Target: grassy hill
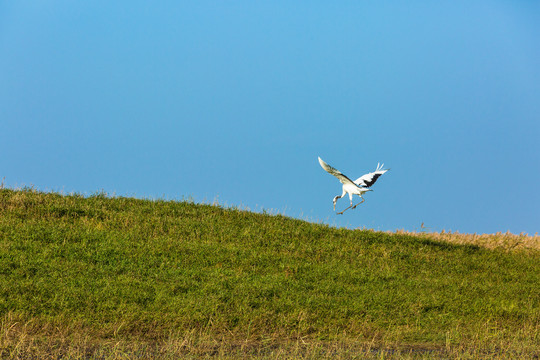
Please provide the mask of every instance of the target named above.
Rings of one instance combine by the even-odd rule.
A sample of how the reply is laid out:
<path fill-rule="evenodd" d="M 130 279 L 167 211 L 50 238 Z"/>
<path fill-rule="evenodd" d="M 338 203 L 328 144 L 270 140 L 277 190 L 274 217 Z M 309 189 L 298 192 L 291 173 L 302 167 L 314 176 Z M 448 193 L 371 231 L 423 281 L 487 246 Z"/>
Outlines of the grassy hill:
<path fill-rule="evenodd" d="M 540 356 L 540 251 L 534 248 L 492 249 L 473 244 L 456 244 L 427 236 L 334 228 L 276 215 L 262 214 L 188 202 L 142 200 L 122 197 L 63 195 L 26 190 L 0 189 L 0 355 L 4 357 L 53 357 L 84 358 L 147 357 L 174 358 L 180 356 L 230 358 L 247 355 L 262 358 L 380 358 L 479 357 Z"/>

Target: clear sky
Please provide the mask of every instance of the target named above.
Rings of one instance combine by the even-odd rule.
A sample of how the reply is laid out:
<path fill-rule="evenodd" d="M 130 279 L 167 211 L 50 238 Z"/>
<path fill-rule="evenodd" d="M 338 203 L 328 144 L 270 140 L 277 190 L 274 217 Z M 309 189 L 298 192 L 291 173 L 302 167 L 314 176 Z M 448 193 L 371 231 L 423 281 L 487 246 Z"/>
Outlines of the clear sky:
<path fill-rule="evenodd" d="M 382 230 L 419 230 L 422 222 L 431 231 L 540 233 L 540 2 L 534 1 L 258 1 L 0 1 L 0 176 L 7 187 L 34 186 L 40 190 L 90 194 L 103 190 L 111 194 L 144 198 L 189 199 L 273 212 L 331 225 Z M 382 162 L 392 169 L 379 179 L 360 207 L 337 217 L 332 210 L 332 197 L 341 193 L 341 184 L 318 165 L 317 155 L 355 180 Z M 348 199 L 338 201 L 338 210 L 346 206 Z"/>

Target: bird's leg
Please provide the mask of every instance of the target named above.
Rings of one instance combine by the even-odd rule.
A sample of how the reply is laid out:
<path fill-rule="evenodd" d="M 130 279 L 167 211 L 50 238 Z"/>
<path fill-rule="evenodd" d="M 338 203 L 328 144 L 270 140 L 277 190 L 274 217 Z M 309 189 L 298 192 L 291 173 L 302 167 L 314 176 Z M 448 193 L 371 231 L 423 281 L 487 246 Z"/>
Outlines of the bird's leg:
<path fill-rule="evenodd" d="M 365 200 L 366 199 L 362 198 L 362 201 L 353 206 L 352 205 L 352 209 L 355 209 L 358 205 L 362 204 Z"/>
<path fill-rule="evenodd" d="M 340 212 L 339 212 L 335 214 L 340 215 L 344 213 L 344 212 L 352 207 L 352 205 L 346 208 Z"/>
<path fill-rule="evenodd" d="M 339 214 L 337 215 L 343 214 L 346 210 L 350 209 L 354 209 L 359 205 L 365 201 L 365 200 L 364 198 L 361 202 L 353 206 L 352 204 L 348 207 L 342 211 L 336 214 Z"/>
<path fill-rule="evenodd" d="M 343 214 L 344 212 L 345 211 L 349 209 L 353 206 L 352 201 L 352 195 L 353 194 L 349 193 L 350 202 L 350 206 L 346 208 L 342 211 L 336 214 L 340 215 L 338 214 Z M 346 192 L 347 193 L 344 189 L 343 191 L 343 195 L 342 193 L 341 197 L 345 196 Z"/>

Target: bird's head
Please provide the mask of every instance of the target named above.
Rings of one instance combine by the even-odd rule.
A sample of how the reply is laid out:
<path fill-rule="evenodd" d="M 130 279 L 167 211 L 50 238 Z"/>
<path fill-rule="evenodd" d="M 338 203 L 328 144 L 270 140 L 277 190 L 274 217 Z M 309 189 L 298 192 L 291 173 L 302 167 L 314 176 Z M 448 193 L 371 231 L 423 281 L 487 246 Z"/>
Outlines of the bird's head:
<path fill-rule="evenodd" d="M 341 197 L 339 196 L 335 196 L 333 200 L 333 206 L 335 211 L 336 205 L 337 200 Z"/>

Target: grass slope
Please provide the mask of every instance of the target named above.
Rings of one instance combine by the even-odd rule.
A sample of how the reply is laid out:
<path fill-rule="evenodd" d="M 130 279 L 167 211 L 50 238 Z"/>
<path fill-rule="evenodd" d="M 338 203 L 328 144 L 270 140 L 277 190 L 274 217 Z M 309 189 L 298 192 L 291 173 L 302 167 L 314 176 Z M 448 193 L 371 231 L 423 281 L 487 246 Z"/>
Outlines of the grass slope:
<path fill-rule="evenodd" d="M 508 251 L 488 249 L 471 244 L 458 245 L 417 236 L 360 230 L 339 229 L 285 217 L 183 202 L 112 198 L 99 194 L 89 197 L 0 189 L 0 345 L 3 356 L 39 352 L 40 346 L 58 350 L 78 341 L 85 346 L 85 357 L 113 343 L 140 348 L 141 344 L 168 345 L 171 354 L 186 352 L 194 354 L 211 344 L 214 351 L 239 344 L 276 353 L 280 347 L 291 349 L 292 344 L 311 347 L 317 357 L 327 344 L 340 344 L 338 353 L 351 352 L 357 346 L 380 348 L 405 349 L 414 355 L 415 349 L 459 349 L 460 354 L 474 352 L 536 356 L 540 338 L 540 255 L 538 251 Z"/>

